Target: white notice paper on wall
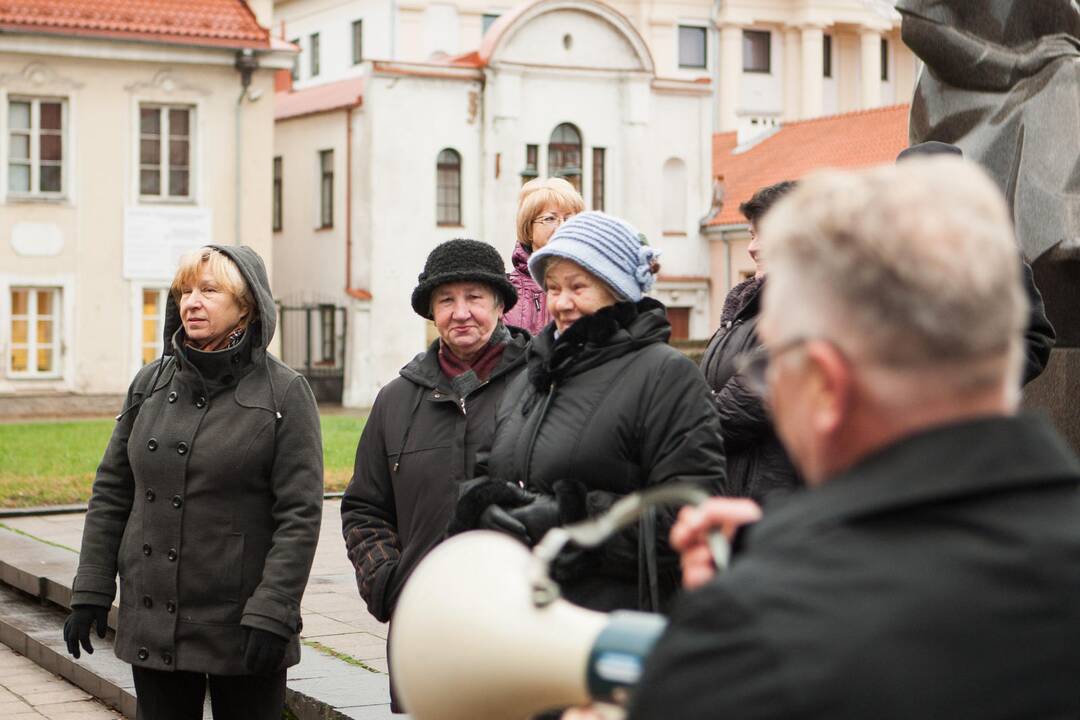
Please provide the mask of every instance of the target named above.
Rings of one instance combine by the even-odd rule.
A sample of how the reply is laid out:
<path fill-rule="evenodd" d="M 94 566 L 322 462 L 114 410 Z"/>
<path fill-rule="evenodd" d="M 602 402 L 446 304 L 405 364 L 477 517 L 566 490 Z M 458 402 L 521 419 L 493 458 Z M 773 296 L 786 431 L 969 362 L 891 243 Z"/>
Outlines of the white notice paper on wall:
<path fill-rule="evenodd" d="M 181 257 L 186 253 L 212 243 L 211 230 L 211 211 L 206 208 L 178 207 L 128 207 L 125 211 L 124 252 L 124 278 L 142 280 L 171 280 Z"/>

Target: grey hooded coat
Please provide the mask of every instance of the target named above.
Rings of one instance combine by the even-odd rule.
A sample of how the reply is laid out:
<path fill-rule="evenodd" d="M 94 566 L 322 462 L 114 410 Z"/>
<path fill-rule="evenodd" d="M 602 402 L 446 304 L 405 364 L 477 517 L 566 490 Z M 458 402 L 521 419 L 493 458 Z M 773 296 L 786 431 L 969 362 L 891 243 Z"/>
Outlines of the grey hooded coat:
<path fill-rule="evenodd" d="M 263 260 L 248 247 L 217 247 L 237 264 L 257 301 L 258 316 L 237 347 L 202 355 L 197 367 L 182 348 L 183 334 L 176 304 L 170 296 L 166 310 L 164 355 L 138 372 L 96 475 L 86 518 L 78 570 L 73 585 L 72 604 L 110 605 L 116 592 L 119 572 L 120 604 L 115 650 L 120 659 L 145 668 L 227 675 L 245 674 L 243 650 L 247 628 L 260 628 L 288 639 L 285 666 L 299 661 L 300 602 L 312 564 L 320 526 L 323 486 L 322 446 L 318 410 L 306 379 L 266 352 L 277 321 Z"/>

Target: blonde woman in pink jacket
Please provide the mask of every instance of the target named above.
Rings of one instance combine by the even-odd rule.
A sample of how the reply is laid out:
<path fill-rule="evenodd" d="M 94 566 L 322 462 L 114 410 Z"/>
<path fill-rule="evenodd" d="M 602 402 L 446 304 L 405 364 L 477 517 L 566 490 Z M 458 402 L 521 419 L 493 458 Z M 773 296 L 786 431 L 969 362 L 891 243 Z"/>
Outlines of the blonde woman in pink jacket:
<path fill-rule="evenodd" d="M 567 181 L 561 178 L 554 177 L 543 179 L 537 178 L 524 184 L 520 192 L 517 219 L 517 243 L 512 256 L 513 270 L 507 275 L 517 292 L 519 300 L 504 316 L 504 323 L 527 330 L 532 335 L 537 335 L 550 321 L 543 289 L 536 284 L 530 275 L 527 265 L 528 259 L 533 251 L 541 249 L 564 221 L 584 210 L 584 202 L 580 193 Z"/>

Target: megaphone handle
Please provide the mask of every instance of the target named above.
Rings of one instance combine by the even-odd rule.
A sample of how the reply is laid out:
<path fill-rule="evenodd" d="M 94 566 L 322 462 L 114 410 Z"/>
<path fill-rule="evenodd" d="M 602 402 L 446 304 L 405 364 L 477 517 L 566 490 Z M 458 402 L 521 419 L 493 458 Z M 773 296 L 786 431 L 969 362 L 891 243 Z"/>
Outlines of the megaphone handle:
<path fill-rule="evenodd" d="M 707 543 L 715 566 L 718 573 L 722 573 L 726 571 L 730 561 L 730 545 L 727 540 L 719 529 L 715 529 L 708 532 L 707 537 Z"/>

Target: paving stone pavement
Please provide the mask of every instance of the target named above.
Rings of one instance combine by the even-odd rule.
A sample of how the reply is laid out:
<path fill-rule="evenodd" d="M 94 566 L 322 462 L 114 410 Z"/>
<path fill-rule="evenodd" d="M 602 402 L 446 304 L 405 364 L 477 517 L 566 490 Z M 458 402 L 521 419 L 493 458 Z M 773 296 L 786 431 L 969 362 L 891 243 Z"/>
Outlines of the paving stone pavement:
<path fill-rule="evenodd" d="M 340 500 L 326 500 L 319 542 L 308 586 L 302 602 L 303 629 L 301 639 L 359 660 L 368 670 L 332 657 L 308 645 L 302 648 L 302 664 L 289 670 L 289 688 L 327 703 L 342 716 L 364 720 L 390 717 L 386 653 L 385 648 L 388 626 L 375 620 L 368 612 L 357 591 L 352 567 L 347 557 L 340 529 Z M 0 523 L 0 548 L 5 538 L 20 541 L 16 550 L 0 552 L 4 561 L 11 562 L 17 557 L 20 569 L 33 571 L 69 588 L 76 564 L 84 520 L 83 513 L 3 519 Z M 46 552 L 40 545 L 25 542 L 27 536 L 48 543 Z M 13 539 L 11 530 L 23 536 Z M 8 717 L 0 707 L 0 719 Z"/>
<path fill-rule="evenodd" d="M 0 645 L 0 718 L 7 720 L 25 720 L 47 718 L 51 720 L 120 720 L 123 716 L 104 705 L 76 686 L 38 666 L 35 662 L 13 651 L 4 645 Z"/>

